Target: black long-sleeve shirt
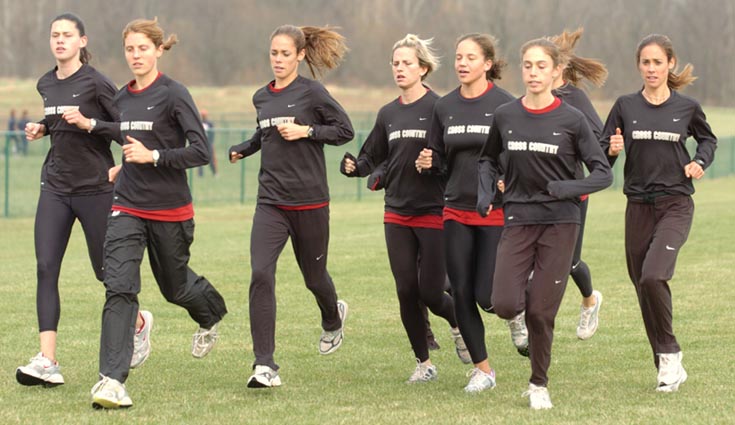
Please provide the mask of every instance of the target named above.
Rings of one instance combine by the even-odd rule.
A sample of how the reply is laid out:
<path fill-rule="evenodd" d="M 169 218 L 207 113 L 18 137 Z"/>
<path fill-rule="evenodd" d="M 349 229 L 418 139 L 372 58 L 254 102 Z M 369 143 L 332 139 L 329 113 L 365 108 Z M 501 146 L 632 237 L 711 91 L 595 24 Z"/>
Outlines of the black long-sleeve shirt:
<path fill-rule="evenodd" d="M 440 215 L 443 207 L 444 177 L 438 174 L 418 173 L 415 166 L 415 161 L 422 149 L 427 148 L 427 137 L 434 105 L 439 97 L 434 91 L 428 91 L 424 96 L 411 104 L 402 104 L 399 98 L 382 107 L 379 112 L 374 126 L 363 145 L 358 158 L 356 170 L 351 176 L 363 177 L 371 174 L 377 166 L 386 161 L 384 178 L 385 186 L 385 211 L 407 216 Z"/>
<path fill-rule="evenodd" d="M 432 165 L 432 172 L 446 172 L 448 177 L 445 193 L 445 206 L 466 211 L 474 211 L 477 203 L 477 160 L 493 124 L 493 118 L 496 108 L 515 99 L 512 95 L 498 86 L 492 85 L 490 89 L 480 96 L 469 99 L 461 96 L 459 87 L 438 100 L 435 105 L 430 135 L 429 146 L 433 150 Z M 494 203 L 500 206 L 500 194 Z"/>
<path fill-rule="evenodd" d="M 90 117 L 99 117 L 104 120 L 114 120 L 118 109 L 112 104 L 116 89 L 110 80 L 89 65 L 84 64 L 80 69 L 65 79 L 59 79 L 56 74 L 57 68 L 52 69 L 40 78 L 37 84 L 37 89 L 44 102 L 44 118 L 40 121 L 50 135 L 51 145 L 43 164 L 41 175 L 41 189 L 62 194 L 82 195 L 111 192 L 114 186 L 108 182 L 108 170 L 115 164 L 110 148 L 111 140 L 98 134 L 92 134 L 66 122 L 62 117 L 65 110 L 77 109 L 84 115 Z"/>
<path fill-rule="evenodd" d="M 286 87 L 277 90 L 272 88 L 272 82 L 258 90 L 253 97 L 253 103 L 257 113 L 258 127 L 252 138 L 238 145 L 231 147 L 229 151 L 248 156 L 261 150 L 258 197 L 258 203 L 292 207 L 315 205 L 329 201 L 329 193 L 324 152 L 324 145 L 342 145 L 353 139 L 354 131 L 348 115 L 322 84 L 317 81 L 299 76 Z M 284 123 L 293 123 L 312 126 L 314 132 L 312 137 L 291 141 L 283 140 L 276 126 Z"/>
<path fill-rule="evenodd" d="M 113 205 L 144 210 L 165 210 L 178 208 L 190 204 L 192 200 L 185 169 L 208 164 L 209 152 L 205 134 L 198 111 L 191 96 L 185 86 L 160 73 L 154 82 L 142 90 L 134 90 L 128 85 L 122 88 L 113 99 L 120 112 L 115 122 L 99 122 L 92 133 L 104 134 L 127 143 L 126 135 L 139 140 L 148 150 L 158 150 L 160 155 L 157 166 L 151 163 L 141 164 L 124 162 L 116 181 Z"/>
<path fill-rule="evenodd" d="M 604 189 L 612 183 L 612 171 L 595 137 L 582 113 L 568 104 L 558 101 L 558 105 L 540 113 L 527 111 L 520 99 L 496 109 L 494 124 L 481 155 L 479 162 L 478 212 L 485 213 L 496 190 L 496 184 L 500 171 L 500 156 L 503 155 L 505 190 L 503 195 L 506 226 L 537 224 L 570 223 L 580 223 L 579 196 Z M 591 173 L 581 180 L 577 174 L 579 161 L 583 161 Z"/>
<path fill-rule="evenodd" d="M 610 143 L 610 136 L 615 134 L 616 128 L 620 128 L 624 139 L 625 157 L 623 192 L 628 196 L 643 196 L 656 193 L 663 193 L 677 195 L 689 195 L 695 192 L 691 179 L 685 176 L 684 167 L 693 160 L 703 161 L 705 169 L 714 159 L 717 141 L 698 102 L 692 98 L 672 90 L 670 98 L 660 105 L 651 104 L 638 92 L 623 96 L 617 99 L 608 116 L 600 142 L 603 149 L 607 153 Z M 694 136 L 697 143 L 696 154 L 691 159 L 685 143 L 689 136 Z M 612 165 L 618 156 L 613 156 L 608 158 Z"/>
<path fill-rule="evenodd" d="M 583 90 L 567 82 L 566 84 L 553 90 L 552 93 L 563 101 L 582 112 L 595 136 L 599 140 L 602 134 L 603 124 L 597 112 L 589 99 Z M 578 168 L 578 177 L 583 179 L 584 175 L 581 161 Z"/>

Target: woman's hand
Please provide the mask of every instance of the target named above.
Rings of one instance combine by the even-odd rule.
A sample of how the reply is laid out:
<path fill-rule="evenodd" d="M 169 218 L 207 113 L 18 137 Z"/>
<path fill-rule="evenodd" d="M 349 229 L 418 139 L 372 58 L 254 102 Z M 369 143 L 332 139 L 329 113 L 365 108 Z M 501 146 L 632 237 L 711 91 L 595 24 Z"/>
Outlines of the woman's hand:
<path fill-rule="evenodd" d="M 236 152 L 230 152 L 230 157 L 229 159 L 230 163 L 236 163 L 236 162 L 244 157 L 243 155 Z"/>
<path fill-rule="evenodd" d="M 28 141 L 31 141 L 39 139 L 43 137 L 45 133 L 45 125 L 38 123 L 30 122 L 25 125 L 25 136 Z"/>
<path fill-rule="evenodd" d="M 432 167 L 433 155 L 433 151 L 427 148 L 423 148 L 415 162 L 416 169 L 420 174 L 423 170 L 427 170 Z"/>
<path fill-rule="evenodd" d="M 278 131 L 283 139 L 289 141 L 293 141 L 308 137 L 308 133 L 310 126 L 306 126 L 293 123 L 284 123 L 277 126 Z"/>
<path fill-rule="evenodd" d="M 122 165 L 116 165 L 108 170 L 108 180 L 110 183 L 114 183 L 121 169 Z"/>
<path fill-rule="evenodd" d="M 128 143 L 122 146 L 124 156 L 126 162 L 142 164 L 154 162 L 153 158 L 152 151 L 147 149 L 140 141 L 130 136 L 126 136 Z"/>
<path fill-rule="evenodd" d="M 83 115 L 79 110 L 80 109 L 74 108 L 76 109 L 68 109 L 62 114 L 62 118 L 65 119 L 67 123 L 71 125 L 75 125 L 79 128 L 88 132 L 91 128 L 91 120 Z"/>
<path fill-rule="evenodd" d="M 704 176 L 705 172 L 701 165 L 694 161 L 692 161 L 684 167 L 684 171 L 687 178 L 701 179 Z"/>
<path fill-rule="evenodd" d="M 620 152 L 624 150 L 624 140 L 620 128 L 616 128 L 616 134 L 610 136 L 610 144 L 608 152 L 609 156 L 618 156 Z"/>

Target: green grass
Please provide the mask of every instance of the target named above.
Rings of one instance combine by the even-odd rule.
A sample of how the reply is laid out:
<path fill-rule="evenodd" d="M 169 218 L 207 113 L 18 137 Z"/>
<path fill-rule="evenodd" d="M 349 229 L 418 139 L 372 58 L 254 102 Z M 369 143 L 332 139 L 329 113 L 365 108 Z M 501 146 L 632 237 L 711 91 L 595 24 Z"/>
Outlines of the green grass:
<path fill-rule="evenodd" d="M 431 319 L 442 349 L 431 354 L 439 369 L 439 381 L 426 385 L 407 386 L 404 382 L 413 370 L 413 356 L 400 321 L 393 280 L 389 270 L 382 231 L 382 202 L 374 198 L 360 202 L 336 200 L 332 203 L 330 270 L 341 296 L 351 304 L 344 346 L 332 356 L 319 356 L 316 345 L 320 333 L 318 310 L 299 273 L 289 246 L 282 254 L 277 277 L 278 316 L 276 361 L 280 364 L 284 387 L 272 390 L 250 390 L 245 385 L 253 358 L 247 313 L 249 272 L 248 244 L 253 204 L 197 207 L 197 230 L 190 266 L 207 277 L 222 291 L 230 311 L 222 323 L 220 343 L 207 358 L 198 361 L 190 356 L 190 338 L 196 326 L 183 309 L 164 302 L 145 264 L 140 302 L 155 315 L 152 356 L 142 368 L 133 371 L 126 383 L 135 406 L 126 411 L 93 411 L 89 391 L 96 380 L 100 320 L 105 290 L 92 276 L 81 231 L 77 225 L 63 265 L 61 281 L 62 307 L 58 354 L 67 384 L 54 389 L 20 387 L 15 381 L 14 370 L 38 351 L 32 217 L 0 219 L 0 275 L 0 307 L 5 317 L 0 354 L 0 424 L 64 423 L 73 424 L 253 423 L 264 424 L 451 424 L 529 423 L 536 424 L 603 423 L 618 424 L 735 423 L 732 361 L 735 344 L 732 273 L 735 255 L 734 177 L 697 183 L 695 222 L 688 243 L 683 247 L 673 284 L 676 335 L 684 351 L 689 380 L 675 394 L 659 394 L 653 390 L 656 375 L 633 289 L 627 277 L 622 242 L 625 199 L 618 191 L 608 191 L 592 196 L 584 255 L 593 273 L 594 284 L 605 296 L 600 330 L 592 340 L 581 342 L 574 337 L 580 296 L 571 282 L 557 319 L 549 388 L 555 408 L 546 412 L 531 412 L 522 396 L 530 373 L 527 360 L 515 354 L 505 325 L 494 316 L 485 315 L 490 360 L 497 372 L 498 388 L 472 397 L 462 392 L 468 368 L 456 359 L 446 323 L 435 317 Z"/>

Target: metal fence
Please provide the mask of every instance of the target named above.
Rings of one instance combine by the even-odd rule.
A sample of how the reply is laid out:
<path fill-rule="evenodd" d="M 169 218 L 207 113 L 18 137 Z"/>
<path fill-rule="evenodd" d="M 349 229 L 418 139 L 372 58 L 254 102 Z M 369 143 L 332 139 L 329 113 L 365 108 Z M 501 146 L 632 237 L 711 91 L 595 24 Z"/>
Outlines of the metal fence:
<path fill-rule="evenodd" d="M 213 133 L 215 168 L 208 166 L 188 170 L 189 182 L 196 205 L 223 205 L 254 202 L 257 194 L 259 163 L 259 153 L 233 164 L 229 163 L 228 156 L 229 147 L 249 138 L 253 129 L 217 128 Z M 49 137 L 27 143 L 27 149 L 23 148 L 24 133 L 20 132 L 0 132 L 0 143 L 5 142 L 0 164 L 2 175 L 0 199 L 3 217 L 14 217 L 31 216 L 35 212 L 39 190 L 40 171 L 49 146 Z M 345 151 L 349 151 L 356 155 L 369 131 L 357 131 L 355 139 L 347 144 L 339 147 L 325 146 L 331 198 L 335 200 L 381 199 L 383 192 L 372 192 L 367 189 L 365 179 L 348 179 L 339 173 L 339 165 Z M 735 137 L 720 138 L 715 162 L 708 168 L 706 177 L 711 179 L 735 174 Z M 614 168 L 615 178 L 612 188 L 618 191 L 622 186 L 622 161 L 617 161 Z M 116 161 L 120 161 L 121 155 L 119 147 L 113 144 Z M 692 152 L 695 148 L 696 142 L 690 140 L 687 145 Z"/>

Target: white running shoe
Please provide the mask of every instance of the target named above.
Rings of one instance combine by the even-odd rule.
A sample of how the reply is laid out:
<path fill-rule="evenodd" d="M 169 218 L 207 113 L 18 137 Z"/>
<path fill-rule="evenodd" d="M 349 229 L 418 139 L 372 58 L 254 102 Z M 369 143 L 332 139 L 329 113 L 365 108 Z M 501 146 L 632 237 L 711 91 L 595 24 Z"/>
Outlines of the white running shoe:
<path fill-rule="evenodd" d="M 417 383 L 423 383 L 436 380 L 438 377 L 438 373 L 437 369 L 435 365 L 427 365 L 423 364 L 417 359 L 417 365 L 413 373 L 406 382 L 410 384 Z"/>
<path fill-rule="evenodd" d="M 29 365 L 21 366 L 16 369 L 16 379 L 21 385 L 30 386 L 41 385 L 45 387 L 52 387 L 64 384 L 64 379 L 60 372 L 60 367 L 57 362 L 52 361 L 39 352 L 37 355 L 30 359 Z"/>
<path fill-rule="evenodd" d="M 663 392 L 673 392 L 677 391 L 680 385 L 685 382 L 688 376 L 681 362 L 684 354 L 680 351 L 676 353 L 663 353 L 659 354 L 659 370 L 657 379 L 658 383 L 656 391 Z"/>
<path fill-rule="evenodd" d="M 278 372 L 265 365 L 256 365 L 253 373 L 248 380 L 247 385 L 250 388 L 265 388 L 281 386 L 281 381 Z"/>
<path fill-rule="evenodd" d="M 603 299 L 602 294 L 595 289 L 592 294 L 596 300 L 596 304 L 590 308 L 580 307 L 580 318 L 576 333 L 579 339 L 584 340 L 591 338 L 595 333 L 598 328 L 599 320 L 599 312 Z"/>
<path fill-rule="evenodd" d="M 128 408 L 132 406 L 132 402 L 126 390 L 125 385 L 114 379 L 108 377 L 102 376 L 102 378 L 98 383 L 94 385 L 91 391 L 92 397 L 92 406 L 96 409 L 109 409 Z"/>
<path fill-rule="evenodd" d="M 208 329 L 202 328 L 200 327 L 196 333 L 194 333 L 192 343 L 192 356 L 196 358 L 203 358 L 211 351 L 218 339 L 218 334 L 217 330 L 219 322 Z"/>
<path fill-rule="evenodd" d="M 525 310 L 512 319 L 506 321 L 509 327 L 512 341 L 519 354 L 528 358 L 529 355 L 528 344 L 529 346 L 528 333 L 525 320 Z"/>
<path fill-rule="evenodd" d="M 478 368 L 474 368 L 469 371 L 468 375 L 470 378 L 469 383 L 464 388 L 465 392 L 472 393 L 478 393 L 487 389 L 491 389 L 496 386 L 495 373 L 493 369 L 491 369 L 490 373 L 486 373 Z"/>
<path fill-rule="evenodd" d="M 549 393 L 547 388 L 543 386 L 537 386 L 529 382 L 528 390 L 521 395 L 529 398 L 529 405 L 531 409 L 536 410 L 541 410 L 550 409 L 553 407 L 552 403 L 550 399 Z"/>
<path fill-rule="evenodd" d="M 462 363 L 467 364 L 472 363 L 472 359 L 461 334 L 459 328 L 450 328 L 451 336 L 455 344 L 456 352 L 458 356 Z"/>
<path fill-rule="evenodd" d="M 341 321 L 341 327 L 334 331 L 328 331 L 324 330 L 321 335 L 319 343 L 319 353 L 323 355 L 327 355 L 336 351 L 341 345 L 343 341 L 344 332 L 344 325 L 348 312 L 348 306 L 346 302 L 342 300 L 338 300 L 337 303 L 338 310 Z"/>
<path fill-rule="evenodd" d="M 150 354 L 151 350 L 151 345 L 150 336 L 153 323 L 153 316 L 151 312 L 143 310 L 140 313 L 143 318 L 144 322 L 142 329 L 134 334 L 134 351 L 131 359 L 130 368 L 135 368 L 141 366 L 146 361 Z"/>

